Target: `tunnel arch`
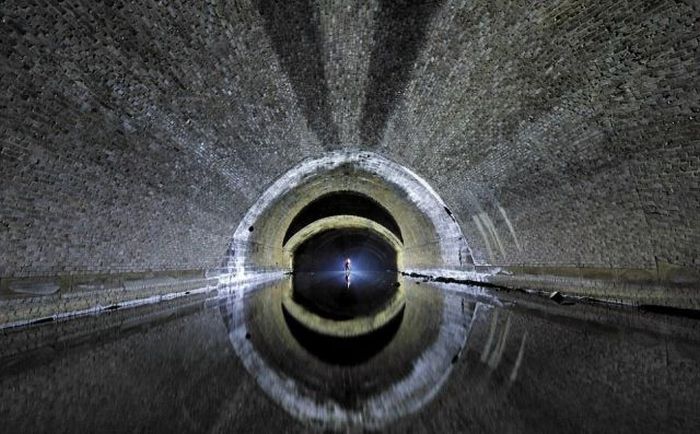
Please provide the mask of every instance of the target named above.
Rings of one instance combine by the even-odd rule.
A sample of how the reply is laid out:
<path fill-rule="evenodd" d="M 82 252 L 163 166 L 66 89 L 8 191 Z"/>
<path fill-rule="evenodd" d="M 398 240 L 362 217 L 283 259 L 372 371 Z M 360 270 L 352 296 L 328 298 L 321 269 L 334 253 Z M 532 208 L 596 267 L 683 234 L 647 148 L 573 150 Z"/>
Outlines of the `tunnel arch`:
<path fill-rule="evenodd" d="M 391 231 L 402 243 L 403 239 L 399 226 L 390 212 L 377 201 L 366 195 L 353 191 L 336 191 L 322 196 L 314 200 L 304 207 L 293 219 L 284 235 L 283 244 L 286 244 L 289 239 L 307 225 L 321 218 L 342 215 L 363 217 L 376 222 Z"/>
<path fill-rule="evenodd" d="M 237 227 L 224 262 L 224 268 L 227 273 L 238 276 L 261 270 L 289 270 L 288 254 L 283 247 L 285 236 L 294 218 L 305 208 L 318 199 L 341 192 L 372 198 L 394 218 L 402 237 L 404 256 L 403 267 L 412 269 L 441 267 L 458 268 L 470 264 L 465 256 L 469 256 L 469 248 L 456 220 L 444 210 L 446 205 L 429 184 L 411 170 L 377 154 L 369 152 L 341 151 L 329 153 L 320 158 L 303 162 L 285 173 L 262 194 L 259 201 L 250 208 Z"/>

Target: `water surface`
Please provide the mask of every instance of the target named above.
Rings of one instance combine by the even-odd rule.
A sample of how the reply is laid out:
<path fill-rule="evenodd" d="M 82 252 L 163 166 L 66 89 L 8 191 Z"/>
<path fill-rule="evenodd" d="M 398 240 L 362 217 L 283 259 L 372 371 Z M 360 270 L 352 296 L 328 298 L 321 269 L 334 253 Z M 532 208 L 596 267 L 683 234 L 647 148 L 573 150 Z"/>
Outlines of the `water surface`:
<path fill-rule="evenodd" d="M 471 286 L 405 281 L 407 307 L 394 335 L 374 354 L 355 363 L 340 364 L 325 360 L 298 342 L 286 324 L 279 301 L 288 279 L 256 287 L 242 287 L 230 297 L 188 299 L 4 332 L 0 342 L 0 418 L 4 432 L 292 432 L 379 429 L 390 432 L 700 432 L 700 326 L 697 320 L 588 305 L 560 305 L 551 301 L 518 294 L 494 294 Z"/>

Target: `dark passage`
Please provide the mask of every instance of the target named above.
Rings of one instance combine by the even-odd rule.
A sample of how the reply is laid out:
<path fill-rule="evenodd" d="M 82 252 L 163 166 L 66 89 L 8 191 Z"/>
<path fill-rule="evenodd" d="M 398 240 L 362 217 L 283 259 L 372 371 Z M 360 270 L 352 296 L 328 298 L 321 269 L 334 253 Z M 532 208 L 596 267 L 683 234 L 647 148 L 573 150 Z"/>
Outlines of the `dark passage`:
<path fill-rule="evenodd" d="M 700 0 L 462 0 L 254 0 L 250 1 L 0 0 L 0 434 L 47 433 L 648 433 L 700 433 L 700 36 Z"/>
<path fill-rule="evenodd" d="M 325 318 L 340 320 L 376 314 L 386 306 L 397 291 L 397 253 L 392 246 L 371 231 L 363 230 L 340 230 L 335 229 L 322 232 L 312 237 L 300 245 L 294 254 L 293 299 L 310 311 Z M 352 266 L 346 271 L 345 260 L 350 260 Z"/>
<path fill-rule="evenodd" d="M 397 253 L 390 244 L 373 232 L 367 230 L 353 229 L 329 229 L 310 238 L 300 245 L 294 253 L 294 262 L 293 266 L 294 272 L 316 272 L 343 271 L 345 258 L 350 258 L 352 262 L 352 272 L 359 271 L 367 272 L 386 271 L 397 271 Z"/>

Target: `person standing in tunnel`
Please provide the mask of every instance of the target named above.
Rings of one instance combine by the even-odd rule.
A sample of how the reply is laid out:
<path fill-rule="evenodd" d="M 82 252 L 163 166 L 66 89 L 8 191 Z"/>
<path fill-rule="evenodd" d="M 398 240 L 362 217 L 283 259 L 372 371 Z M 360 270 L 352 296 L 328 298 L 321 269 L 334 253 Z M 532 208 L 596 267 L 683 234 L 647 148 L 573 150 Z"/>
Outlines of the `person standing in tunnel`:
<path fill-rule="evenodd" d="M 351 261 L 349 257 L 346 257 L 345 261 L 344 262 L 344 267 L 346 276 L 349 276 L 351 269 Z"/>

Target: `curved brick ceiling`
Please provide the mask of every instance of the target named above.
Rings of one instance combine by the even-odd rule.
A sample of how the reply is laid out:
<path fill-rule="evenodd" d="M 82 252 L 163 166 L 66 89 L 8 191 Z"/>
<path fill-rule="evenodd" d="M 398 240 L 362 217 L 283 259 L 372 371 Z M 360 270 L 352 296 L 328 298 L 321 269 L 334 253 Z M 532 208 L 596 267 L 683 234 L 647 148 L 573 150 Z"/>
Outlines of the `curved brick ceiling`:
<path fill-rule="evenodd" d="M 430 183 L 457 218 L 478 265 L 623 268 L 652 269 L 660 264 L 697 270 L 700 239 L 700 152 L 697 2 L 687 1 L 493 1 L 383 2 L 298 1 L 141 2 L 79 0 L 50 2 L 9 0 L 0 3 L 0 245 L 0 276 L 204 268 L 217 267 L 241 218 L 268 186 L 301 161 L 339 150 L 370 150 L 413 170 Z"/>

